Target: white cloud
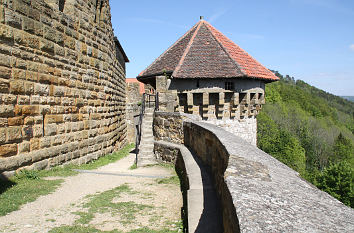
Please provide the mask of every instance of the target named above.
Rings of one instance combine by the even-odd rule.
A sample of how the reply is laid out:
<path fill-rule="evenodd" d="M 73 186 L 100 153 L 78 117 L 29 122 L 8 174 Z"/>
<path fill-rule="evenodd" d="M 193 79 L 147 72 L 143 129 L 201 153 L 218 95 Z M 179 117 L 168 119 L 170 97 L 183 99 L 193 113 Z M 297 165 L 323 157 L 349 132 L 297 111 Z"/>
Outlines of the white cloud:
<path fill-rule="evenodd" d="M 208 21 L 209 23 L 213 23 L 219 18 L 224 15 L 227 11 L 227 9 L 221 9 L 219 10 L 213 14 L 213 15 L 209 17 Z"/>
<path fill-rule="evenodd" d="M 349 47 L 350 50 L 354 51 L 354 44 L 351 44 Z"/>

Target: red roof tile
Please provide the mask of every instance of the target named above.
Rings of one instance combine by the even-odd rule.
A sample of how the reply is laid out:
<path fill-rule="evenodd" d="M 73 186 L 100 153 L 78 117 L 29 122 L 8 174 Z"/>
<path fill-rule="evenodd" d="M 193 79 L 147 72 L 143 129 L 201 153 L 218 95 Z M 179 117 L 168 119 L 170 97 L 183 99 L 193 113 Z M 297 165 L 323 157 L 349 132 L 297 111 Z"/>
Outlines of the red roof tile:
<path fill-rule="evenodd" d="M 259 63 L 246 52 L 207 22 L 202 19 L 174 44 L 168 49 L 147 68 L 139 74 L 138 79 L 145 77 L 149 77 L 163 74 L 164 72 L 171 73 L 173 78 L 231 78 L 244 77 L 262 79 L 272 81 L 279 79 L 270 71 Z"/>
<path fill-rule="evenodd" d="M 126 78 L 126 83 L 138 83 L 139 85 L 139 93 L 141 94 L 145 93 L 145 90 L 144 83 L 143 83 L 139 81 L 135 78 Z"/>

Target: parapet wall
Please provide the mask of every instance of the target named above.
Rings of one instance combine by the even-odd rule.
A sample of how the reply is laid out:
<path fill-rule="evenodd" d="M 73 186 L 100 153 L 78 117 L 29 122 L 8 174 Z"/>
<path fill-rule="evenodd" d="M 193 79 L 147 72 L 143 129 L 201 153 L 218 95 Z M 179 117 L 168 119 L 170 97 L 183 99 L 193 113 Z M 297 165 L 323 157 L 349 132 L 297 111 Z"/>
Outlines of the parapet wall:
<path fill-rule="evenodd" d="M 354 210 L 346 206 L 328 194 L 318 189 L 301 178 L 298 173 L 288 167 L 256 147 L 216 126 L 201 122 L 184 122 L 184 144 L 198 156 L 203 162 L 211 167 L 214 178 L 223 208 L 223 214 L 224 232 L 238 232 L 236 223 L 238 222 L 240 232 L 354 232 Z"/>
<path fill-rule="evenodd" d="M 301 178 L 298 173 L 259 149 L 255 146 L 217 126 L 190 118 L 188 114 L 156 112 L 154 122 L 155 148 L 155 154 L 158 160 L 171 162 L 175 162 L 179 156 L 176 149 L 161 141 L 183 144 L 191 151 L 201 159 L 203 163 L 211 168 L 217 192 L 222 205 L 224 232 L 230 233 L 241 232 L 354 232 L 354 210 L 346 206 L 328 194 L 318 189 Z M 178 128 L 183 124 L 183 128 Z"/>
<path fill-rule="evenodd" d="M 0 0 L 0 173 L 8 174 L 22 167 L 41 169 L 71 161 L 83 163 L 109 153 L 123 146 L 126 141 L 125 104 L 125 73 L 123 65 L 119 63 L 118 56 L 110 19 L 110 9 L 108 0 L 101 1 L 91 0 L 68 0 L 64 1 L 50 0 Z"/>

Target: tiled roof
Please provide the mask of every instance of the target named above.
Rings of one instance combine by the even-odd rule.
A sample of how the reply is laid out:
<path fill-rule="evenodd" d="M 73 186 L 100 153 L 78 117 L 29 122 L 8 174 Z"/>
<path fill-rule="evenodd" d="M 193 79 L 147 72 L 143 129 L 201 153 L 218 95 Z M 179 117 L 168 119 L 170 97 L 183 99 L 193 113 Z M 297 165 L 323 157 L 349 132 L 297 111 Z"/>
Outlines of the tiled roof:
<path fill-rule="evenodd" d="M 139 85 L 139 93 L 141 94 L 145 93 L 144 83 L 138 81 L 137 79 L 133 78 L 126 78 L 126 83 L 138 83 Z"/>
<path fill-rule="evenodd" d="M 139 74 L 138 79 L 148 77 L 164 74 L 164 72 L 172 74 L 172 78 L 231 78 L 244 77 L 262 79 L 272 81 L 279 79 L 270 71 L 259 63 L 246 52 L 207 22 L 202 19 L 174 44 L 168 49 L 147 68 Z"/>

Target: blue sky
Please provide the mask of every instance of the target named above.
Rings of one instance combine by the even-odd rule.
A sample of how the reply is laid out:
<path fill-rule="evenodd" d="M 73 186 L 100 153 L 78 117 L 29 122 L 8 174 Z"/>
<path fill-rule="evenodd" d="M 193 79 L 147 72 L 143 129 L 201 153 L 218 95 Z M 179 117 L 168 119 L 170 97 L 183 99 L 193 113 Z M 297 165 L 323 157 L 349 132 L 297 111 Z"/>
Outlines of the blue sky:
<path fill-rule="evenodd" d="M 121 1 L 115 0 L 110 0 L 113 26 L 115 34 L 120 41 L 130 61 L 127 65 L 127 78 L 135 77 L 198 21 L 201 15 L 210 23 L 269 69 L 277 70 L 283 74 L 287 74 L 336 95 L 354 95 L 354 0 L 254 0 L 250 1 L 240 0 L 140 0 Z"/>

